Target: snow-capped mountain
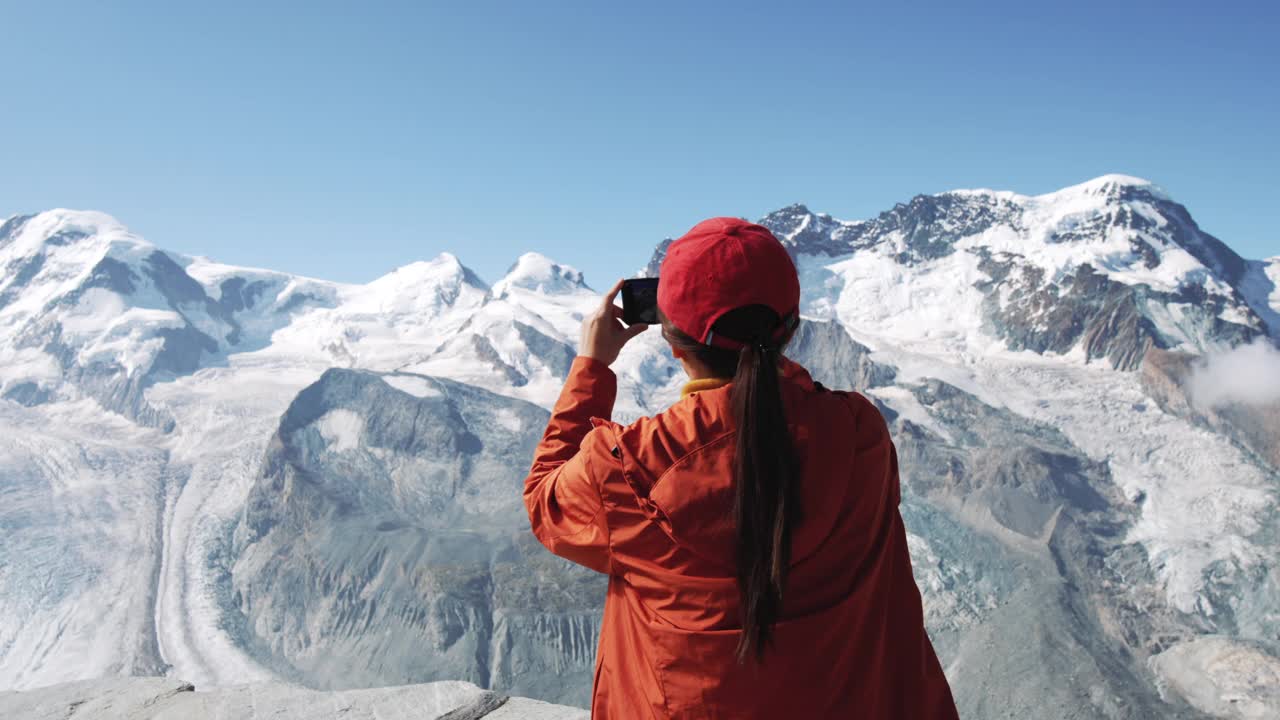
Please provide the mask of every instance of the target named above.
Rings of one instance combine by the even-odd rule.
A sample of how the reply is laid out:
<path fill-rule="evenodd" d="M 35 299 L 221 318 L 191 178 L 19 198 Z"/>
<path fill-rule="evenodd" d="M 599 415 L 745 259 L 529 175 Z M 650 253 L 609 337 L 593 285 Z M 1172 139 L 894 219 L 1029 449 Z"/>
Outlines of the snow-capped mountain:
<path fill-rule="evenodd" d="M 1004 348 L 1056 354 L 1078 351 L 1086 360 L 1105 359 L 1120 369 L 1136 370 L 1147 347 L 1199 352 L 1265 335 L 1280 336 L 1280 316 L 1275 311 L 1274 282 L 1263 263 L 1245 261 L 1219 240 L 1201 231 L 1184 208 L 1147 180 L 1111 175 L 1046 195 L 1030 197 L 1007 192 L 970 190 L 916 197 L 868 221 L 843 222 L 794 204 L 760 220 L 788 245 L 801 268 L 806 310 L 822 317 L 838 317 L 859 333 L 938 352 L 982 352 L 994 341 Z M 660 247 L 648 269 L 654 272 L 666 247 Z"/>
<path fill-rule="evenodd" d="M 142 424 L 172 428 L 172 419 L 146 402 L 143 391 L 158 380 L 189 374 L 231 351 L 259 347 L 299 309 L 315 303 L 333 302 L 333 286 L 276 273 L 249 271 L 171 255 L 134 236 L 111 217 L 100 214 L 57 210 L 34 216 L 9 218 L 0 228 L 0 330 L 6 341 L 2 354 L 7 369 L 2 394 L 29 403 L 84 394 Z"/>
<path fill-rule="evenodd" d="M 544 553 L 529 537 L 518 499 L 526 463 L 576 348 L 579 325 L 600 298 L 575 269 L 530 252 L 490 287 L 450 254 L 407 266 L 362 286 L 226 266 L 159 250 L 102 214 L 60 210 L 7 220 L 0 228 L 0 556 L 0 690 L 108 675 L 168 673 L 207 686 L 280 679 L 325 688 L 455 679 L 559 702 L 586 703 L 602 585 L 600 579 Z M 973 189 L 915 198 L 867 221 L 842 221 L 792 205 L 761 219 L 788 245 L 802 274 L 804 322 L 788 351 L 825 384 L 866 393 L 890 420 L 903 467 L 903 510 L 931 631 L 967 718 L 1014 714 L 1053 718 L 1262 717 L 1280 708 L 1280 481 L 1270 404 L 1200 407 L 1191 395 L 1211 374 L 1203 358 L 1253 343 L 1280 344 L 1280 258 L 1245 260 L 1196 226 L 1188 211 L 1146 180 L 1108 176 L 1043 196 Z M 618 420 L 659 411 L 677 397 L 683 375 L 656 331 L 633 340 L 619 359 Z M 667 241 L 645 271 L 657 274 Z"/>
<path fill-rule="evenodd" d="M 486 387 L 504 387 L 509 395 L 543 402 L 555 396 L 576 352 L 576 330 L 584 317 L 599 301 L 599 295 L 585 284 L 581 273 L 570 267 L 559 265 L 538 253 L 525 253 L 492 288 L 490 301 L 469 315 L 467 321 L 430 353 L 407 362 L 398 369 L 412 372 L 449 377 Z"/>
<path fill-rule="evenodd" d="M 166 252 L 131 234 L 114 219 L 102 214 L 57 210 L 29 217 L 14 217 L 0 226 L 0 329 L 7 341 L 4 360 L 8 368 L 0 394 L 31 404 L 42 399 L 85 394 L 141 423 L 172 430 L 172 419 L 148 404 L 142 394 L 151 385 L 225 362 L 228 355 L 270 348 L 332 365 L 388 369 L 435 349 L 443 337 L 468 321 L 489 298 L 489 288 L 451 254 L 402 267 L 362 287 L 326 282 L 272 272 L 239 268 Z"/>
<path fill-rule="evenodd" d="M 572 267 L 560 265 L 540 253 L 529 252 L 522 255 L 511 267 L 503 278 L 494 285 L 494 294 L 499 297 L 522 291 L 532 293 L 534 297 L 572 293 L 591 290 L 586 284 L 582 273 Z"/>

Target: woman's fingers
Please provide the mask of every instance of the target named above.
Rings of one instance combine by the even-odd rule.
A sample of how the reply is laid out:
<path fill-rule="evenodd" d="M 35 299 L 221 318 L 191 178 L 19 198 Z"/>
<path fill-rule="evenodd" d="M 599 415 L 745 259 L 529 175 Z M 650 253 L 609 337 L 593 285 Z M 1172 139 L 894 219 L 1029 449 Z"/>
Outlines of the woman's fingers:
<path fill-rule="evenodd" d="M 615 284 L 605 295 L 603 299 L 602 307 L 607 308 L 614 307 L 614 301 L 617 295 L 624 284 L 625 280 L 620 279 Z"/>
<path fill-rule="evenodd" d="M 584 355 L 598 359 L 608 364 L 612 364 L 621 349 L 627 342 L 647 329 L 649 325 L 638 323 L 628 326 L 621 322 L 623 315 L 623 308 L 613 304 L 625 281 L 619 280 L 604 296 L 598 310 L 588 318 L 584 319 L 579 352 Z"/>

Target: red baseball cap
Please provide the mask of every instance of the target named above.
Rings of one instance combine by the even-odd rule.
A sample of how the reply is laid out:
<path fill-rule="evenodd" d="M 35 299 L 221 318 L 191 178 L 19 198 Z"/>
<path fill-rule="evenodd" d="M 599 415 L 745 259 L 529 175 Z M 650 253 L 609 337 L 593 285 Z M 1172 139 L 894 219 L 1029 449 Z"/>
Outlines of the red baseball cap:
<path fill-rule="evenodd" d="M 785 248 L 767 228 L 737 218 L 717 217 L 699 223 L 670 245 L 660 268 L 657 303 L 666 318 L 684 333 L 705 344 L 731 349 L 740 349 L 748 338 L 730 338 L 713 333 L 714 323 L 725 313 L 744 306 L 765 305 L 776 312 L 780 320 L 772 339 L 779 339 L 794 326 L 798 318 L 800 291 L 796 268 Z"/>

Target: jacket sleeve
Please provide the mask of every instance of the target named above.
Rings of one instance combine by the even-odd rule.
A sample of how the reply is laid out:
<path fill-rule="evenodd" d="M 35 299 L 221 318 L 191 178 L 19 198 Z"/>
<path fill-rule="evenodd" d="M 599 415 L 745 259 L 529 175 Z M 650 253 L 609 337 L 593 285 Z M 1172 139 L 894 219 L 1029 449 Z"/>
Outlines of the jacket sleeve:
<path fill-rule="evenodd" d="M 534 536 L 554 554 L 603 573 L 610 572 L 609 534 L 599 485 L 615 459 L 609 453 L 608 442 L 601 432 L 592 428 L 592 418 L 609 419 L 616 396 L 616 377 L 606 364 L 592 358 L 578 357 L 572 363 L 567 380 L 534 456 L 532 467 L 524 485 L 524 499 Z"/>

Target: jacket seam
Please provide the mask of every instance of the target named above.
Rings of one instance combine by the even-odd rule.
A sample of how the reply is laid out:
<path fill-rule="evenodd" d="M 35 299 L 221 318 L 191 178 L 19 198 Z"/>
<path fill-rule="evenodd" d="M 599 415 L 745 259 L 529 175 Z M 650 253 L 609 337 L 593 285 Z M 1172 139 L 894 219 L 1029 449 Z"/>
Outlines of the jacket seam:
<path fill-rule="evenodd" d="M 592 467 L 587 467 L 587 473 L 600 504 L 588 524 L 595 524 L 597 519 L 605 511 L 604 494 L 601 483 L 596 477 Z M 609 571 L 612 572 L 613 561 L 613 547 L 610 527 L 606 517 L 605 522 L 601 523 L 604 527 L 605 535 L 605 546 Z M 586 459 L 585 465 L 593 465 L 589 454 Z"/>
<path fill-rule="evenodd" d="M 582 527 L 574 531 L 556 535 L 550 535 L 547 539 L 553 541 L 567 539 L 581 534 L 587 530 L 593 525 L 603 509 L 603 504 L 595 510 L 590 518 L 584 522 Z"/>
<path fill-rule="evenodd" d="M 608 520 L 606 497 L 604 489 L 605 481 L 596 477 L 593 468 L 594 464 L 589 453 L 584 459 L 585 469 L 598 498 L 600 503 L 589 524 L 594 524 L 601 514 L 605 515 L 604 522 L 599 523 L 604 526 L 605 540 L 604 548 L 608 565 L 608 574 L 612 576 L 614 567 L 614 548 L 612 540 L 612 527 Z M 600 429 L 605 438 L 616 446 L 616 435 L 608 424 L 613 421 L 608 422 L 592 429 Z M 611 458 L 617 461 L 619 473 L 624 470 L 620 458 L 613 458 L 611 453 Z M 609 472 L 614 471 L 611 467 Z"/>
<path fill-rule="evenodd" d="M 853 406 L 857 401 L 855 397 L 859 393 L 838 391 L 836 394 L 840 395 L 844 401 L 842 404 L 850 415 L 854 423 L 854 432 L 857 432 L 860 421 L 860 413 Z"/>
<path fill-rule="evenodd" d="M 560 540 L 580 535 L 591 527 L 599 517 L 604 508 L 603 494 L 590 467 L 591 458 L 588 452 L 584 456 L 584 467 L 585 473 L 592 485 L 597 497 L 600 501 L 599 505 L 588 520 L 584 522 L 583 526 L 575 531 L 552 536 L 547 539 L 552 540 Z M 606 541 L 612 555 L 612 545 L 608 526 L 605 522 Z"/>
<path fill-rule="evenodd" d="M 685 453 L 671 463 L 658 477 L 650 488 L 650 493 L 654 489 L 677 467 L 686 460 L 699 453 L 737 434 L 737 430 L 729 430 L 713 439 Z"/>

